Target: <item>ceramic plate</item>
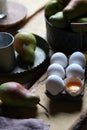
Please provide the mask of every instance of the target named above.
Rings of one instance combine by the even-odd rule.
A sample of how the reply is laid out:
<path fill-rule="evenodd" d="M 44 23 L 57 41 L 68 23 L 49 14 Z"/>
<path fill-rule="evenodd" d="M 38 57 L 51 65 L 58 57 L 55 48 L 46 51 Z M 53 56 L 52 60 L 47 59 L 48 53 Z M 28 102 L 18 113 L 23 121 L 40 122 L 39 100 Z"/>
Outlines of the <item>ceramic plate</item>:
<path fill-rule="evenodd" d="M 40 77 L 46 70 L 48 66 L 49 62 L 49 47 L 47 42 L 45 41 L 47 40 L 45 40 L 39 36 L 35 34 L 34 34 L 36 38 L 37 42 L 37 46 L 35 52 L 35 59 L 33 64 L 32 65 L 28 64 L 25 64 L 18 56 L 16 52 L 16 54 L 17 64 L 14 69 L 14 70 L 9 73 L 1 73 L 0 76 L 0 83 L 6 82 L 9 81 L 16 81 L 21 83 L 25 83 L 34 81 Z"/>

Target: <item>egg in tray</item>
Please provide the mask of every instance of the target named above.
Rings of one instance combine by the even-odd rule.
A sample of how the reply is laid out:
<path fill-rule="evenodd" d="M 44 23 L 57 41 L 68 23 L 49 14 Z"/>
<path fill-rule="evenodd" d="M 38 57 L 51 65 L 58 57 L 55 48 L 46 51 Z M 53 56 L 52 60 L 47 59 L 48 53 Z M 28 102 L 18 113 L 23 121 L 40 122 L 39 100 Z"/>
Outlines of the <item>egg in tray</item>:
<path fill-rule="evenodd" d="M 78 51 L 75 52 L 73 52 L 68 58 L 64 53 L 60 52 L 56 52 L 53 54 L 52 55 L 50 59 L 50 65 L 48 66 L 47 73 L 46 86 L 45 93 L 49 98 L 56 99 L 60 99 L 62 98 L 67 99 L 65 98 L 70 99 L 81 99 L 81 98 L 84 94 L 85 78 L 86 64 L 86 60 L 85 56 L 82 52 Z"/>

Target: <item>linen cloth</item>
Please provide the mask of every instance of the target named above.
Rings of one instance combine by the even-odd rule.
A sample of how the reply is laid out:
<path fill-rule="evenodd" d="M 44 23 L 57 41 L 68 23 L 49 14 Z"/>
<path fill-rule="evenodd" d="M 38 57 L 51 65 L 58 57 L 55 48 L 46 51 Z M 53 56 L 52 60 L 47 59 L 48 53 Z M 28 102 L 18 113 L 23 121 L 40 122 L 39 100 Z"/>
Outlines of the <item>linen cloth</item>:
<path fill-rule="evenodd" d="M 26 119 L 17 119 L 6 117 L 0 116 L 0 130 L 49 130 L 50 126 L 50 125 L 44 123 L 42 119 L 36 119 L 32 118 Z"/>

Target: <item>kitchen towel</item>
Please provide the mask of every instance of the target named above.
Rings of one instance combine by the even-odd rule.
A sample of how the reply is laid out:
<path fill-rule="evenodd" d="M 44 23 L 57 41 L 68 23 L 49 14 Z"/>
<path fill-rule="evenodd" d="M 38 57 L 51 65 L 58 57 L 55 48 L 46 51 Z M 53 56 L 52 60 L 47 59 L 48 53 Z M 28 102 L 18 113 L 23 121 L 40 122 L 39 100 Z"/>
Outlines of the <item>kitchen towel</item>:
<path fill-rule="evenodd" d="M 33 118 L 25 119 L 15 119 L 7 117 L 0 116 L 0 130 L 49 130 L 50 126 L 50 125 L 44 123 L 43 120 L 44 119 L 37 119 Z"/>

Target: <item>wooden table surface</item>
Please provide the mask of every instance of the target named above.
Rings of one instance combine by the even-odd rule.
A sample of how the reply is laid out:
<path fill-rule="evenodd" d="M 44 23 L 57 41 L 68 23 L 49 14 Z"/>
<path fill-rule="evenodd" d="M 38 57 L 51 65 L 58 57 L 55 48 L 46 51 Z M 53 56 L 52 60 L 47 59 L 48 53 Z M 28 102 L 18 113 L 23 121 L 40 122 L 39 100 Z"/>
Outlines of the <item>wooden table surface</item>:
<path fill-rule="evenodd" d="M 45 122 L 50 124 L 50 130 L 68 130 L 68 129 L 74 122 L 77 119 L 81 112 L 87 109 L 87 85 L 85 82 L 85 92 L 83 97 L 81 101 L 62 101 L 60 100 L 56 102 L 51 101 L 45 94 L 44 91 L 45 91 L 45 87 L 46 73 L 32 86 L 33 90 L 34 91 L 40 95 L 41 100 L 41 104 L 42 104 L 48 109 L 48 113 L 42 108 L 38 105 L 37 107 L 37 111 L 36 115 L 32 116 L 35 118 L 42 118 L 44 121 Z M 28 11 L 27 16 L 27 21 L 25 25 L 20 28 L 21 30 L 26 31 L 32 32 L 36 34 L 42 36 L 40 37 L 46 38 L 46 30 L 45 23 L 44 12 L 44 8 L 43 8 L 45 4 L 46 4 L 48 0 L 15 0 L 10 0 L 13 1 L 18 2 L 26 6 L 26 7 Z M 19 110 L 15 110 L 16 114 L 18 111 Z M 34 17 L 31 17 L 32 16 Z"/>

